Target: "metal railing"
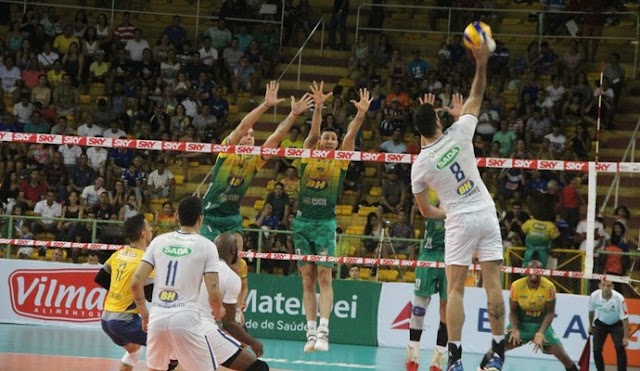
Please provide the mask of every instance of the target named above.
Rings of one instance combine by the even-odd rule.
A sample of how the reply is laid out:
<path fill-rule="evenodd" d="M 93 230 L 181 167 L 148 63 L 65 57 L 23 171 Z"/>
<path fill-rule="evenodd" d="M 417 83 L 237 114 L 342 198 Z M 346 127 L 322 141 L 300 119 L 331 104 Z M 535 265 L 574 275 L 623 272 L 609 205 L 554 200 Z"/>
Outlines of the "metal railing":
<path fill-rule="evenodd" d="M 195 13 L 171 13 L 145 10 L 121 9 L 116 8 L 115 4 L 115 0 L 111 0 L 111 4 L 109 8 L 74 5 L 68 5 L 56 3 L 43 2 L 33 3 L 27 1 L 7 0 L 2 1 L 6 3 L 21 5 L 23 6 L 23 14 L 30 7 L 38 8 L 51 7 L 62 9 L 72 9 L 97 12 L 108 12 L 110 15 L 110 25 L 114 30 L 114 24 L 115 14 L 127 12 L 133 15 L 153 15 L 173 17 L 177 15 L 183 18 L 195 18 L 194 40 L 198 40 L 200 35 L 200 25 L 213 20 L 218 20 L 219 16 L 208 15 L 204 16 L 201 15 L 201 1 L 197 0 L 195 7 Z M 284 0 L 281 0 L 281 18 L 277 21 L 247 18 L 224 17 L 228 21 L 254 23 L 268 23 L 275 24 L 280 26 L 280 47 L 282 47 L 284 28 Z M 153 4 L 145 1 L 146 6 L 153 6 Z M 187 29 L 189 25 L 182 25 Z"/>
<path fill-rule="evenodd" d="M 614 198 L 614 209 L 618 207 L 619 192 L 620 180 L 620 172 L 617 172 L 610 186 L 600 209 L 599 212 L 603 213 L 606 208 L 610 198 L 615 189 Z M 635 162 L 635 156 L 637 136 L 638 132 L 640 128 L 640 119 L 639 119 L 620 162 L 626 162 L 628 156 L 631 162 Z"/>
<path fill-rule="evenodd" d="M 298 59 L 297 80 L 297 88 L 300 89 L 301 64 L 302 60 L 302 52 L 317 30 L 321 25 L 321 34 L 320 53 L 321 57 L 323 55 L 324 43 L 325 21 L 322 17 L 317 23 L 308 36 L 304 42 L 298 49 L 295 55 L 291 59 L 280 75 L 277 79 L 278 83 L 282 79 L 287 72 L 289 68 L 297 58 Z"/>
<path fill-rule="evenodd" d="M 534 34 L 528 33 L 510 33 L 494 32 L 493 37 L 498 38 L 513 37 L 534 39 L 541 43 L 544 38 L 551 37 L 558 39 L 589 39 L 627 41 L 634 46 L 633 79 L 637 74 L 638 48 L 640 41 L 640 14 L 633 12 L 604 12 L 600 15 L 616 17 L 627 16 L 634 20 L 635 26 L 635 37 L 606 36 L 592 37 L 557 35 L 545 35 L 541 32 L 545 24 L 544 17 L 550 14 L 571 17 L 593 14 L 588 12 L 546 11 L 530 9 L 526 10 L 512 9 L 488 9 L 422 6 L 391 4 L 375 4 L 365 3 L 358 6 L 356 25 L 356 41 L 361 31 L 369 31 L 395 33 L 438 34 L 446 35 L 446 41 L 449 42 L 452 34 L 460 34 L 466 25 L 459 25 L 460 29 L 452 30 L 454 18 L 461 14 L 471 12 L 505 14 L 520 16 L 524 23 L 531 12 L 538 12 L 538 30 Z M 413 28 L 392 28 L 388 27 L 376 28 L 364 27 L 360 25 L 363 7 L 376 7 L 395 12 L 406 9 L 414 15 L 419 11 L 428 12 L 447 12 L 447 29 L 442 31 Z M 403 25 L 423 25 L 419 22 L 408 22 Z"/>

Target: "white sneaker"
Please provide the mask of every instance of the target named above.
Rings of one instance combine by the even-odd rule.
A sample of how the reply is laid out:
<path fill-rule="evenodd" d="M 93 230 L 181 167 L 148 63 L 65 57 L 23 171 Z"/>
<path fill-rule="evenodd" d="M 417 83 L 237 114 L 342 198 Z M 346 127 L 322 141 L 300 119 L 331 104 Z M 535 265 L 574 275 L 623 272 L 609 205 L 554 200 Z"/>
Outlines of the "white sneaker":
<path fill-rule="evenodd" d="M 406 371 L 417 371 L 419 366 L 420 353 L 420 349 L 419 346 L 413 346 L 409 343 L 407 346 L 407 354 L 406 363 L 405 365 Z"/>
<path fill-rule="evenodd" d="M 315 347 L 317 340 L 317 335 L 316 330 L 308 330 L 306 335 L 307 339 L 307 341 L 304 347 L 304 352 L 306 353 L 310 353 L 315 351 Z"/>
<path fill-rule="evenodd" d="M 319 326 L 317 332 L 317 339 L 315 343 L 314 350 L 317 351 L 328 351 L 329 349 L 329 332 L 327 327 L 325 326 Z"/>
<path fill-rule="evenodd" d="M 430 371 L 438 371 L 442 370 L 442 366 L 444 362 L 445 353 L 437 352 L 439 351 L 435 350 L 433 352 L 431 364 Z"/>

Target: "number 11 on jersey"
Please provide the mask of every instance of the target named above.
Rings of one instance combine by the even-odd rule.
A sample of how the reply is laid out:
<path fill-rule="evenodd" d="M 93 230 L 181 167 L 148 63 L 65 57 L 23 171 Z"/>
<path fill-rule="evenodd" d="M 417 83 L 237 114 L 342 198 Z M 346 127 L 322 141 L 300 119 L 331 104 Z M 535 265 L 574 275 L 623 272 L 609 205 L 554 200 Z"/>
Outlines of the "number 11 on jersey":
<path fill-rule="evenodd" d="M 169 261 L 167 269 L 167 275 L 165 283 L 165 285 L 170 286 L 174 286 L 175 284 L 175 280 L 178 267 L 178 261 Z"/>

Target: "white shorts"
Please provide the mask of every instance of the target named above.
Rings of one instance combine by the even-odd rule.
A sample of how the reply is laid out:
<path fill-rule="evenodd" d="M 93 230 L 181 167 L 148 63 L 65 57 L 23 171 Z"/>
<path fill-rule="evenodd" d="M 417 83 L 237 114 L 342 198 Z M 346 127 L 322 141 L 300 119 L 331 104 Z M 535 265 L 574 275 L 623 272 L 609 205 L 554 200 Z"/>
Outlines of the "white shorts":
<path fill-rule="evenodd" d="M 200 325 L 200 314 L 189 311 L 181 311 L 170 316 L 156 319 L 150 317 L 147 339 L 147 366 L 151 369 L 162 370 L 166 369 L 172 356 L 177 357 L 183 369 L 203 371 L 214 370 L 218 368 L 213 350 L 212 341 L 208 339 L 202 331 Z"/>
<path fill-rule="evenodd" d="M 222 365 L 234 355 L 241 350 L 241 343 L 230 335 L 219 328 L 214 324 L 208 321 L 204 321 L 202 327 L 202 331 L 207 337 L 211 343 L 212 349 L 217 361 Z"/>
<path fill-rule="evenodd" d="M 445 221 L 445 264 L 450 265 L 454 265 L 467 266 L 471 265 L 475 253 L 477 252 L 477 257 L 479 262 L 492 261 L 499 261 L 503 260 L 503 248 L 499 222 L 494 208 L 468 213 L 464 213 L 448 216 Z"/>

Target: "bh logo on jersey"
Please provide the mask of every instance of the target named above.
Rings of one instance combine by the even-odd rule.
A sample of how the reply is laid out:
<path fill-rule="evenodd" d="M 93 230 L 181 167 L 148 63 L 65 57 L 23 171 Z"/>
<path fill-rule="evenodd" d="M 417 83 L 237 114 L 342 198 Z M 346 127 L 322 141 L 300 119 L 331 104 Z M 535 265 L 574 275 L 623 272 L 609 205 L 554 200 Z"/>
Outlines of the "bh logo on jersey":
<path fill-rule="evenodd" d="M 230 187 L 234 188 L 239 187 L 244 184 L 245 179 L 243 176 L 231 174 L 227 179 L 227 183 Z"/>
<path fill-rule="evenodd" d="M 159 293 L 159 300 L 166 303 L 172 303 L 178 300 L 178 293 L 174 291 L 166 290 L 164 290 Z"/>
<path fill-rule="evenodd" d="M 474 187 L 474 182 L 470 180 L 468 180 L 458 187 L 457 192 L 460 196 L 463 196 L 470 192 Z"/>
<path fill-rule="evenodd" d="M 169 256 L 175 257 L 179 257 L 189 255 L 193 252 L 191 248 L 179 247 L 167 246 L 162 249 L 162 253 Z"/>
<path fill-rule="evenodd" d="M 320 191 L 325 189 L 328 187 L 328 183 L 326 180 L 314 178 L 310 178 L 307 182 L 305 186 L 308 189 L 316 191 Z"/>

